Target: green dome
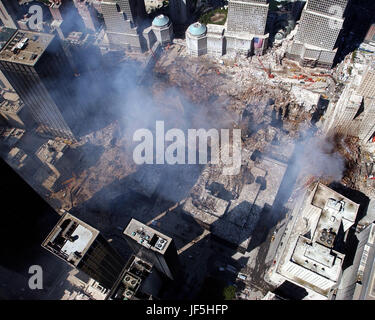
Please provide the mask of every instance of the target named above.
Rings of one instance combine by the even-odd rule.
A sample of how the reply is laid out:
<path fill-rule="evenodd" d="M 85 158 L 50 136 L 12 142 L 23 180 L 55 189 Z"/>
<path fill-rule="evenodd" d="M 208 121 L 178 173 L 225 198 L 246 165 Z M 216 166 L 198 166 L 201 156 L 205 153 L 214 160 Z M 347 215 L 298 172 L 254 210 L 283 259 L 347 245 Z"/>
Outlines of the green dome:
<path fill-rule="evenodd" d="M 207 29 L 205 25 L 198 22 L 191 24 L 188 29 L 191 35 L 195 36 L 199 36 L 205 34 L 205 33 Z"/>
<path fill-rule="evenodd" d="M 160 27 L 167 25 L 169 22 L 169 18 L 166 16 L 162 14 L 154 18 L 153 23 L 152 21 L 152 25 Z"/>

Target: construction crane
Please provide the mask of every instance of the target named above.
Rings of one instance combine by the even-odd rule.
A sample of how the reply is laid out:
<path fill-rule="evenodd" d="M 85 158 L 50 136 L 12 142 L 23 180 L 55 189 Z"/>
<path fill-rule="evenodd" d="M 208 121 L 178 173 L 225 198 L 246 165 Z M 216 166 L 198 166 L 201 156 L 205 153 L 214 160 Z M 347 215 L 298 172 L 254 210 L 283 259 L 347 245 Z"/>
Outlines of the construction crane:
<path fill-rule="evenodd" d="M 268 78 L 272 79 L 273 77 L 274 79 L 274 75 L 271 72 L 271 68 L 266 69 L 259 57 L 258 55 L 257 57 L 264 71 L 268 76 Z"/>

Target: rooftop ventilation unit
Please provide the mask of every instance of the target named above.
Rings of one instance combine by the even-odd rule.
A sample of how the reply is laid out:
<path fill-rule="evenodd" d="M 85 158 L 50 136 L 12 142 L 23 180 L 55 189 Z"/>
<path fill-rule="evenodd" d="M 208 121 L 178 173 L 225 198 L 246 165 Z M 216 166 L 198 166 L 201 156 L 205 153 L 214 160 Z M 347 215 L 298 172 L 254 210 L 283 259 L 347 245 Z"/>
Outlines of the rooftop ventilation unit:
<path fill-rule="evenodd" d="M 123 280 L 123 283 L 127 286 L 133 289 L 135 289 L 139 283 L 140 281 L 140 279 L 129 274 L 126 274 Z"/>
<path fill-rule="evenodd" d="M 156 248 L 161 251 L 162 250 L 163 250 L 167 243 L 167 240 L 160 237 L 159 237 L 155 245 L 155 249 Z"/>
<path fill-rule="evenodd" d="M 134 293 L 133 291 L 127 289 L 126 291 L 125 289 L 124 296 L 124 300 L 131 299 L 133 297 Z"/>
<path fill-rule="evenodd" d="M 334 246 L 333 245 L 334 240 L 336 235 L 335 233 L 329 230 L 325 229 L 323 229 L 319 237 L 319 242 L 320 242 L 324 245 L 330 247 Z"/>
<path fill-rule="evenodd" d="M 343 211 L 344 210 L 345 202 L 343 201 L 341 201 L 331 198 L 327 200 L 327 207 L 335 210 L 339 212 Z"/>

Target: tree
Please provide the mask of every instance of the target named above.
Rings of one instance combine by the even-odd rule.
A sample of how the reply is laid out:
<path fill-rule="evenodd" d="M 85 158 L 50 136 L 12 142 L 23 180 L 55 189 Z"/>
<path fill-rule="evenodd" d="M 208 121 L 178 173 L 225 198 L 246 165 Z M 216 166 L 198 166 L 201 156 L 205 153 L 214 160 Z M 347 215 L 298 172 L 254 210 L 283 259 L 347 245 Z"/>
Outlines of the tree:
<path fill-rule="evenodd" d="M 233 300 L 235 297 L 236 288 L 232 285 L 230 286 L 225 287 L 223 291 L 223 295 L 226 301 L 227 300 Z"/>

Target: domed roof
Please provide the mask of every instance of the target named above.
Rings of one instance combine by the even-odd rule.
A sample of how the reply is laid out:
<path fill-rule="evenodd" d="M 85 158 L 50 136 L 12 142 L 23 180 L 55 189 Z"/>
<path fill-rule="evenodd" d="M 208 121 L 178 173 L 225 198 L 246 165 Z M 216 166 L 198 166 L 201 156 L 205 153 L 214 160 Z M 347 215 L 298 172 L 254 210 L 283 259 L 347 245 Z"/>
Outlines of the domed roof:
<path fill-rule="evenodd" d="M 169 22 L 169 18 L 166 16 L 162 14 L 161 14 L 157 16 L 153 19 L 152 25 L 160 27 L 167 25 Z"/>
<path fill-rule="evenodd" d="M 200 23 L 201 22 L 197 22 L 192 24 L 191 24 L 188 29 L 191 35 L 198 36 L 203 35 L 206 31 L 207 29 L 205 25 Z"/>

